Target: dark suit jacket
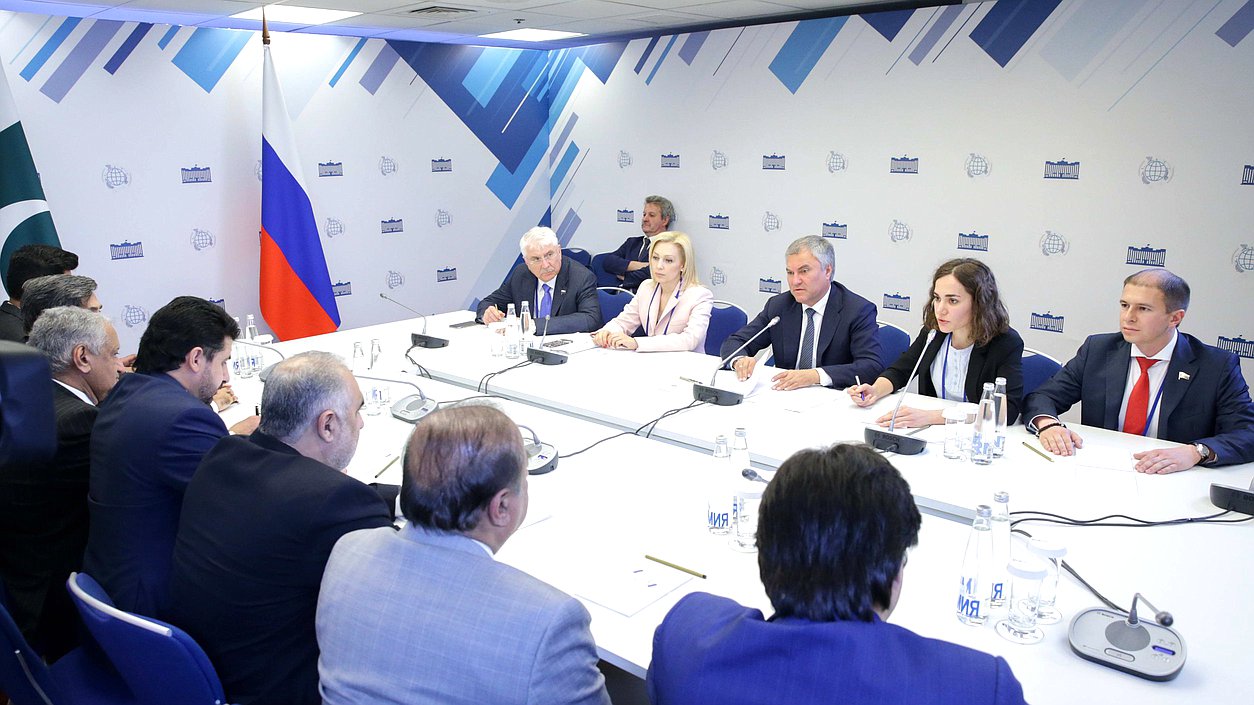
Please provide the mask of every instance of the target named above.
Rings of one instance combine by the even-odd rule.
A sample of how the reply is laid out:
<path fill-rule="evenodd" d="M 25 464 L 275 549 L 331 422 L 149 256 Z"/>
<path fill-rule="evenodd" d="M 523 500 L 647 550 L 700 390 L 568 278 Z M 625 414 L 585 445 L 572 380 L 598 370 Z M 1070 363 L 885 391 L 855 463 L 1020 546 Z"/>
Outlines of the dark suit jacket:
<path fill-rule="evenodd" d="M 92 437 L 90 489 L 91 530 L 83 570 L 98 580 L 120 609 L 159 618 L 167 600 L 171 558 L 184 492 L 203 456 L 228 431 L 219 416 L 167 374 L 124 374 L 102 404 Z"/>
<path fill-rule="evenodd" d="M 63 585 L 71 572 L 81 570 L 88 532 L 87 496 L 89 469 L 89 443 L 98 408 L 83 401 L 57 383 L 50 381 L 57 428 L 58 449 L 47 465 L 0 467 L 0 576 L 8 590 L 12 617 L 29 641 L 40 644 L 40 653 L 53 660 L 76 642 L 77 615 Z"/>
<path fill-rule="evenodd" d="M 21 309 L 6 300 L 0 304 L 0 339 L 20 343 L 25 342 L 25 333 Z"/>
<path fill-rule="evenodd" d="M 596 289 L 596 280 L 591 271 L 568 257 L 563 256 L 560 270 L 553 284 L 552 317 L 547 326 L 547 334 L 560 334 L 595 331 L 601 327 L 602 319 Z M 503 284 L 479 303 L 476 319 L 481 321 L 485 309 L 494 305 L 503 312 L 511 302 L 520 311 L 522 301 L 528 301 L 536 324 L 536 331 L 546 331 L 545 324 L 538 316 L 538 304 L 536 297 L 538 280 L 523 263 L 517 265 Z"/>
<path fill-rule="evenodd" d="M 609 253 L 602 261 L 605 271 L 625 277 L 620 287 L 635 292 L 642 282 L 651 277 L 651 270 L 647 267 L 631 272 L 626 271 L 631 261 L 649 262 L 649 254 L 648 249 L 644 247 L 645 237 L 641 235 L 629 238 L 613 253 Z"/>
<path fill-rule="evenodd" d="M 1007 379 L 1007 423 L 1015 423 L 1022 405 L 1023 389 L 1022 364 L 1023 340 L 1013 328 L 993 338 L 987 345 L 973 347 L 963 390 L 969 402 L 979 402 L 984 383 L 994 381 L 997 376 Z M 927 337 L 928 329 L 923 328 L 912 344 L 882 375 L 892 383 L 894 391 L 906 386 L 907 379 L 919 356 Z M 946 335 L 938 333 L 924 352 L 918 373 L 920 395 L 939 397 L 936 386 L 931 376 L 931 366 L 943 345 Z"/>
<path fill-rule="evenodd" d="M 1163 382 L 1164 387 L 1157 411 L 1159 438 L 1182 443 L 1203 443 L 1215 453 L 1217 466 L 1254 461 L 1254 407 L 1235 355 L 1203 343 L 1191 335 L 1180 333 Z M 1131 346 L 1119 333 L 1092 335 L 1082 345 L 1073 359 L 1028 397 L 1025 404 L 1024 419 L 1026 424 L 1039 415 L 1059 416 L 1077 402 L 1082 402 L 1081 423 L 1118 431 L 1118 419 L 1128 373 Z"/>
<path fill-rule="evenodd" d="M 822 320 L 818 345 L 818 364 L 831 378 L 834 387 L 841 388 L 854 384 L 856 375 L 864 381 L 875 380 L 883 369 L 880 346 L 877 335 L 876 306 L 833 281 Z M 801 332 L 802 307 L 789 291 L 772 297 L 759 315 L 725 341 L 721 347 L 720 356 L 725 358 L 764 328 L 774 316 L 780 316 L 780 322 L 755 340 L 740 355 L 754 355 L 769 345 L 773 346 L 774 366 L 783 369 L 793 369 L 799 354 Z"/>
<path fill-rule="evenodd" d="M 249 437 L 224 437 L 205 457 L 187 489 L 174 552 L 169 619 L 196 639 L 216 668 L 230 701 L 244 705 L 270 703 L 277 705 L 319 705 L 315 614 L 324 567 L 335 542 L 344 534 L 358 529 L 384 527 L 391 524 L 391 511 L 378 494 L 368 486 L 299 452 L 260 430 Z"/>
<path fill-rule="evenodd" d="M 844 705 L 907 703 L 914 705 L 1021 705 L 1024 701 L 1021 687 L 1004 659 L 939 640 L 926 638 L 875 618 L 870 622 L 811 622 L 799 619 L 764 620 L 761 612 L 709 594 L 693 593 L 680 600 L 656 630 L 647 686 L 652 705 L 729 705 L 837 703 Z"/>

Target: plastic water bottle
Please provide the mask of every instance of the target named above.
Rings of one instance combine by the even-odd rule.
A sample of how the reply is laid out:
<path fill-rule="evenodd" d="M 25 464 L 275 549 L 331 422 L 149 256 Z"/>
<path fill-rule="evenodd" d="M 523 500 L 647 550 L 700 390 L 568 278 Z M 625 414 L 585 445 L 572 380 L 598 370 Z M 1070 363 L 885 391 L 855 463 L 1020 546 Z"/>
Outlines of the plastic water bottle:
<path fill-rule="evenodd" d="M 733 505 L 733 495 L 730 489 L 729 480 L 732 470 L 732 457 L 726 436 L 720 434 L 715 440 L 714 457 L 716 461 L 707 483 L 707 527 L 710 534 L 727 535 L 731 529 L 731 517 Z"/>
<path fill-rule="evenodd" d="M 529 309 L 529 301 L 521 301 L 520 317 L 521 335 L 526 336 L 533 334 L 533 322 L 531 313 Z"/>
<path fill-rule="evenodd" d="M 1010 496 L 1004 490 L 994 493 L 994 502 L 992 506 L 991 522 L 993 543 L 993 556 L 992 567 L 993 576 L 990 594 L 990 606 L 997 609 L 1005 606 L 1010 587 L 1007 566 L 1011 559 L 1011 524 L 1008 504 Z"/>
<path fill-rule="evenodd" d="M 987 465 L 992 462 L 996 431 L 996 411 L 994 399 L 994 384 L 989 382 L 983 384 L 983 390 L 978 408 L 972 441 L 971 456 L 972 462 L 978 465 Z"/>
<path fill-rule="evenodd" d="M 991 526 L 991 508 L 987 505 L 978 505 L 962 564 L 956 612 L 959 621 L 965 624 L 975 626 L 981 625 L 986 621 L 991 584 L 990 573 L 993 549 L 993 540 Z"/>
<path fill-rule="evenodd" d="M 248 343 L 242 346 L 241 356 L 243 360 L 243 366 L 247 371 L 247 377 L 251 377 L 259 373 L 262 367 L 262 350 L 251 343 L 258 338 L 258 331 L 253 313 L 246 316 L 246 324 L 243 334 Z"/>
<path fill-rule="evenodd" d="M 521 355 L 521 333 L 520 322 L 514 304 L 510 303 L 507 308 L 507 312 L 505 320 L 506 327 L 505 332 L 506 341 L 505 348 L 507 359 L 518 359 Z"/>
<path fill-rule="evenodd" d="M 233 374 L 237 377 L 244 379 L 253 377 L 255 373 L 249 359 L 249 347 L 243 340 L 246 336 L 241 331 L 241 339 L 236 341 L 232 350 L 232 364 Z M 236 326 L 239 327 L 239 317 L 233 317 Z M 243 327 L 239 330 L 244 331 Z"/>
<path fill-rule="evenodd" d="M 360 374 L 364 374 L 368 371 L 366 365 L 366 358 L 362 343 L 356 340 L 353 345 L 351 360 L 351 370 L 354 375 Z"/>
<path fill-rule="evenodd" d="M 251 341 L 255 340 L 258 336 L 258 330 L 255 321 L 255 316 L 252 314 L 248 314 L 246 320 L 246 326 L 244 332 L 244 336 L 246 340 Z"/>
<path fill-rule="evenodd" d="M 996 377 L 994 381 L 994 400 L 996 416 L 995 434 L 995 442 L 993 448 L 993 458 L 1003 457 L 1005 450 L 1008 415 L 1007 396 L 1007 380 L 1003 377 Z"/>
<path fill-rule="evenodd" d="M 734 438 L 731 450 L 731 467 L 738 478 L 743 469 L 751 467 L 747 438 L 747 433 L 746 429 L 742 427 L 735 428 Z"/>

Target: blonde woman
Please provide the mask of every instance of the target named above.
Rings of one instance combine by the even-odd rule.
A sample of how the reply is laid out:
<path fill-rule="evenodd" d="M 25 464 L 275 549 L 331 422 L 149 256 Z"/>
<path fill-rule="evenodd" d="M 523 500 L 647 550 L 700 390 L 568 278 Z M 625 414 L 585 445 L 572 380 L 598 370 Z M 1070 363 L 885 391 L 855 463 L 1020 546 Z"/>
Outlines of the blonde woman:
<path fill-rule="evenodd" d="M 713 296 L 710 290 L 700 284 L 696 271 L 695 256 L 690 238 L 683 232 L 667 231 L 654 236 L 650 248 L 650 279 L 642 282 L 635 295 L 619 315 L 593 334 L 593 340 L 600 347 L 645 352 L 668 351 L 703 351 L 712 308 Z M 643 333 L 641 337 L 631 336 L 639 328 Z"/>

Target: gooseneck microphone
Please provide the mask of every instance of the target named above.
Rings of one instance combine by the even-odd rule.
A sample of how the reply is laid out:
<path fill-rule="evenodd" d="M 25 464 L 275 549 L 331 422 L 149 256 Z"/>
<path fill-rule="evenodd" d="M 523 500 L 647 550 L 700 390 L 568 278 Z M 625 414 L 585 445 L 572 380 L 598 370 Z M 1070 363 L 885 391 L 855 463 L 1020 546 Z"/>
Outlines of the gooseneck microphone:
<path fill-rule="evenodd" d="M 1160 611 L 1138 592 L 1134 597 L 1128 613 L 1102 608 L 1091 608 L 1076 614 L 1069 627 L 1068 638 L 1073 652 L 1084 659 L 1149 680 L 1166 681 L 1175 678 L 1183 667 L 1188 653 L 1183 638 L 1171 627 L 1175 620 L 1169 612 Z M 1142 602 L 1154 611 L 1154 622 L 1140 619 L 1137 613 L 1137 602 Z"/>
<path fill-rule="evenodd" d="M 427 323 L 427 316 L 424 314 L 380 292 L 380 297 L 413 313 L 422 318 L 422 331 L 419 333 L 411 333 L 411 347 L 432 348 L 441 348 L 447 346 L 449 342 L 447 339 L 426 335 Z"/>
<path fill-rule="evenodd" d="M 543 365 L 553 365 L 564 364 L 568 359 L 568 355 L 564 352 L 545 350 L 544 346 L 551 317 L 551 315 L 544 318 L 544 330 L 539 345 L 532 347 L 527 350 L 527 360 Z"/>
<path fill-rule="evenodd" d="M 894 452 L 903 455 L 911 455 L 920 453 L 926 448 L 926 441 L 921 439 L 895 432 L 895 421 L 906 395 L 905 389 L 915 377 L 926 350 L 933 340 L 937 331 L 934 329 L 929 331 L 928 335 L 914 366 L 902 389 L 901 395 L 890 419 L 890 425 L 887 431 L 870 426 L 864 430 L 864 441 L 879 451 Z"/>
<path fill-rule="evenodd" d="M 741 393 L 720 389 L 713 386 L 719 370 L 752 342 L 780 321 L 780 316 L 774 316 L 760 331 L 752 336 L 730 354 L 720 360 L 714 372 L 708 385 L 693 383 L 693 394 L 694 400 L 722 406 L 728 406 L 740 404 L 745 396 Z"/>
<path fill-rule="evenodd" d="M 526 431 L 530 436 L 530 440 L 524 439 L 524 450 L 527 456 L 528 475 L 539 475 L 548 473 L 555 469 L 559 461 L 560 454 L 554 445 L 541 441 L 535 431 L 526 425 L 518 424 L 520 431 Z"/>
<path fill-rule="evenodd" d="M 418 385 L 413 382 L 407 380 L 357 374 L 353 374 L 354 378 L 360 380 L 369 380 L 409 386 L 415 389 L 417 393 L 406 396 L 395 402 L 391 407 L 390 411 L 393 417 L 406 422 L 415 424 L 425 416 L 438 408 L 439 404 L 436 400 L 427 397 Z"/>

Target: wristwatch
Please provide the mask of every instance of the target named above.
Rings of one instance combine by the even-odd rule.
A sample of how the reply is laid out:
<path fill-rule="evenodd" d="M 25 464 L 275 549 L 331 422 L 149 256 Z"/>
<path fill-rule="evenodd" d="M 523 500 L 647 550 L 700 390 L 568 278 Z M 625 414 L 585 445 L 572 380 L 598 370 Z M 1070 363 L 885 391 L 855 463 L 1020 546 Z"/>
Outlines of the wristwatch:
<path fill-rule="evenodd" d="M 1192 445 L 1200 457 L 1198 464 L 1203 465 L 1213 459 L 1213 453 L 1207 446 L 1199 442 Z"/>

